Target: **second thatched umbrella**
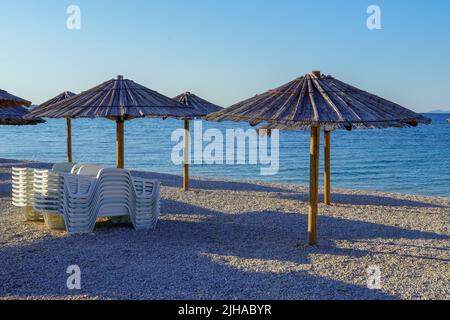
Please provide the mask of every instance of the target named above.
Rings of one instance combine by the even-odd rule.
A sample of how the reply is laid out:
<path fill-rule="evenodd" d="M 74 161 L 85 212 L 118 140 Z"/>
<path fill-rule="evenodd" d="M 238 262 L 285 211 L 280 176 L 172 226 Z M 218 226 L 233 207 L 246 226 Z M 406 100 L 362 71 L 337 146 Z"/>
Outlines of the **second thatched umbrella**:
<path fill-rule="evenodd" d="M 282 86 L 241 102 L 214 114 L 208 115 L 205 119 L 218 121 L 227 120 L 248 122 L 253 125 L 264 124 L 264 129 L 311 130 L 310 163 L 310 180 L 308 226 L 308 232 L 309 244 L 314 245 L 317 241 L 317 227 L 319 176 L 319 151 L 320 129 L 325 129 L 325 201 L 329 203 L 330 181 L 330 130 L 340 129 L 367 128 L 404 127 L 416 126 L 421 123 L 428 124 L 431 120 L 399 105 L 349 85 L 330 76 L 323 75 L 318 71 L 313 72 L 298 78 Z"/>
<path fill-rule="evenodd" d="M 204 117 L 208 114 L 219 111 L 223 108 L 219 106 L 201 98 L 189 92 L 185 92 L 175 97 L 174 100 L 194 109 L 190 118 L 184 118 L 184 158 L 183 183 L 183 189 L 188 192 L 189 186 L 189 155 L 190 151 L 189 147 L 190 143 L 189 138 L 189 120 L 191 119 Z"/>
<path fill-rule="evenodd" d="M 116 121 L 116 163 L 118 168 L 124 168 L 124 121 L 144 117 L 157 117 L 166 118 L 170 117 L 183 119 L 189 118 L 193 110 L 192 108 L 181 104 L 176 101 L 121 76 L 116 79 L 112 79 L 79 94 L 54 104 L 35 108 L 29 115 L 31 117 L 66 118 L 92 118 L 101 117 Z"/>
<path fill-rule="evenodd" d="M 46 108 L 52 105 L 65 100 L 76 95 L 75 93 L 68 91 L 66 91 L 49 100 L 38 106 L 41 108 Z M 71 124 L 71 118 L 66 118 L 66 122 L 67 142 L 67 159 L 69 163 L 73 163 L 72 156 L 72 145 Z"/>

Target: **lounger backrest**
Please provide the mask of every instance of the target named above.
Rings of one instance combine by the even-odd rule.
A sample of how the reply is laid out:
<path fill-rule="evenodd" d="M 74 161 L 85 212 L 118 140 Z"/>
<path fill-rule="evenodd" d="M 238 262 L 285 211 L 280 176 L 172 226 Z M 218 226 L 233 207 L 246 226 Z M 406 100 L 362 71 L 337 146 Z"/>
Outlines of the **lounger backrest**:
<path fill-rule="evenodd" d="M 59 172 L 65 172 L 70 173 L 72 169 L 75 166 L 73 165 L 75 164 L 66 162 L 64 163 L 57 163 L 53 165 L 52 170 L 52 171 Z"/>
<path fill-rule="evenodd" d="M 73 195 L 86 195 L 92 192 L 94 187 L 96 183 L 96 179 L 90 176 L 84 176 L 68 174 L 63 176 L 64 178 L 64 183 L 66 186 L 68 191 Z"/>
<path fill-rule="evenodd" d="M 131 177 L 129 171 L 123 169 L 111 168 L 102 168 L 97 175 L 97 195 L 101 201 L 99 209 L 99 216 L 114 216 L 127 215 L 131 214 L 129 205 L 132 194 L 130 193 Z"/>
<path fill-rule="evenodd" d="M 101 170 L 105 167 L 97 165 L 96 165 L 84 165 L 80 167 L 77 174 L 79 175 L 88 176 L 94 176 L 94 177 L 98 175 L 100 171 Z"/>
<path fill-rule="evenodd" d="M 74 175 L 78 174 L 79 169 L 85 164 L 77 164 L 73 166 L 71 171 L 69 172 L 72 174 L 76 174 Z"/>

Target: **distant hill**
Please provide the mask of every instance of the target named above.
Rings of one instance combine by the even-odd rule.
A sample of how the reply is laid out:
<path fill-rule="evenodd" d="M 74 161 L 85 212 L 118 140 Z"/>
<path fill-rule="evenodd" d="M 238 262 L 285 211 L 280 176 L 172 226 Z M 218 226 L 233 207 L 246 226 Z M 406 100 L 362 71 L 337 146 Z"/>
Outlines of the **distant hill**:
<path fill-rule="evenodd" d="M 438 109 L 437 110 L 433 110 L 426 113 L 450 113 L 450 110 L 446 110 Z"/>

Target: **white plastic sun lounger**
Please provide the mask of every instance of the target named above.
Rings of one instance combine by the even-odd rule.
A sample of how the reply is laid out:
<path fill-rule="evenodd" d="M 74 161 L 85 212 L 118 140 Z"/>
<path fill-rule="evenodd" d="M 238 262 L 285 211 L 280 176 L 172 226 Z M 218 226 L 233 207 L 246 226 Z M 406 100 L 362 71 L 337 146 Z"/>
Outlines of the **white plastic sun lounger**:
<path fill-rule="evenodd" d="M 102 169 L 106 168 L 106 167 L 98 165 L 89 164 L 85 164 L 83 165 L 78 165 L 76 169 L 76 173 L 75 174 L 79 175 L 96 177 L 100 171 Z"/>
<path fill-rule="evenodd" d="M 28 168 L 18 168 L 14 167 L 12 170 L 12 199 L 13 205 L 19 207 L 23 208 L 24 217 L 28 221 L 34 221 L 43 219 L 43 213 L 37 212 L 33 209 L 34 203 L 34 178 L 35 170 Z M 67 163 L 57 163 L 52 166 L 52 171 L 61 172 L 70 172 L 74 164 L 65 162 Z"/>

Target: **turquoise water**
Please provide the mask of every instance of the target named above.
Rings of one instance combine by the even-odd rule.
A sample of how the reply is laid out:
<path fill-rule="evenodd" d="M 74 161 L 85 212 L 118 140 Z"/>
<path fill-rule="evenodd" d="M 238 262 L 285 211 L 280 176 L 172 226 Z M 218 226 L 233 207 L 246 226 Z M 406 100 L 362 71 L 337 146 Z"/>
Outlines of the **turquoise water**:
<path fill-rule="evenodd" d="M 374 130 L 337 131 L 332 133 L 332 184 L 336 187 L 443 196 L 450 197 L 450 125 L 446 121 L 450 114 L 427 114 L 433 119 L 433 125 L 414 128 Z M 175 143 L 171 142 L 171 135 L 173 130 L 182 126 L 182 122 L 175 120 L 140 119 L 126 122 L 125 135 L 125 160 L 127 168 L 170 173 L 182 173 L 182 167 L 173 165 L 171 159 L 171 150 Z M 191 174 L 240 179 L 257 179 L 280 182 L 307 184 L 309 180 L 309 132 L 287 132 L 280 132 L 280 166 L 278 174 L 274 176 L 260 176 L 261 165 L 191 165 Z M 45 125 L 18 127 L 10 126 L 0 126 L 0 158 L 10 158 L 57 162 L 65 161 L 66 155 L 65 120 L 50 120 Z M 73 120 L 73 153 L 75 162 L 98 163 L 114 166 L 115 161 L 115 122 L 103 119 Z M 219 128 L 224 132 L 226 128 L 249 128 L 247 124 L 203 122 L 204 130 L 211 128 Z"/>

